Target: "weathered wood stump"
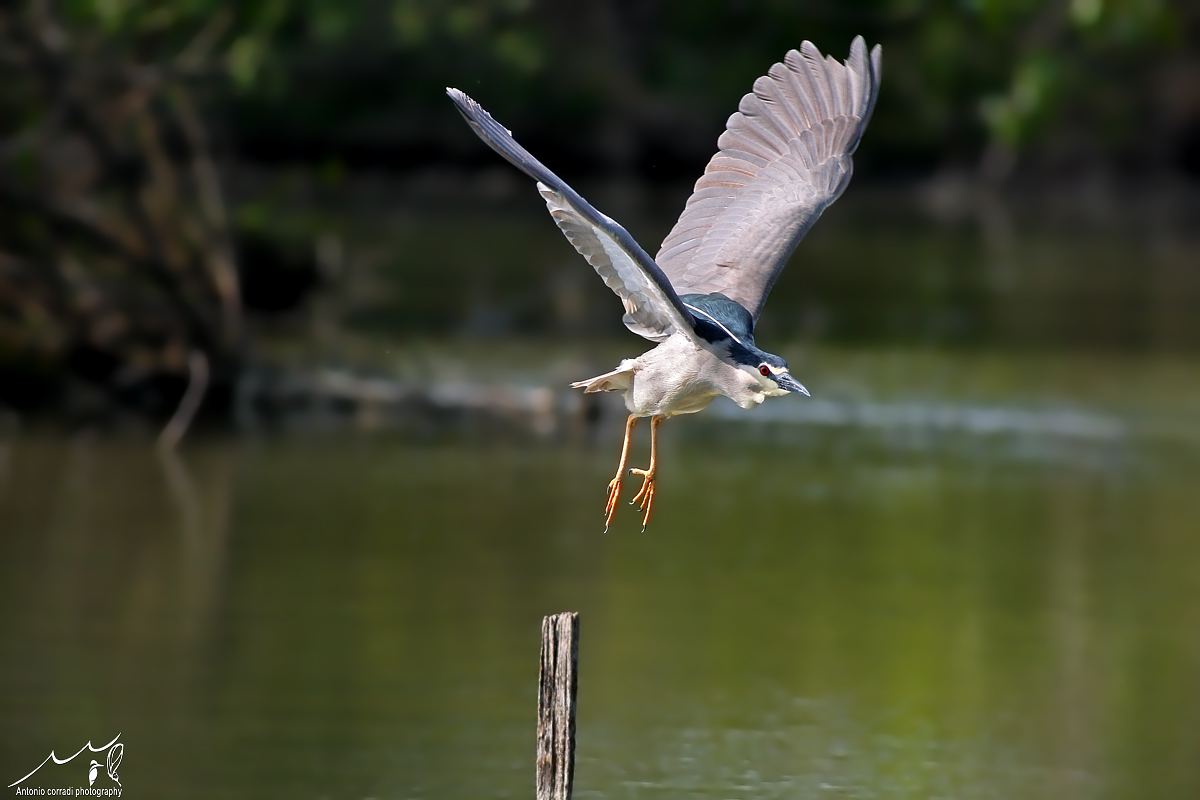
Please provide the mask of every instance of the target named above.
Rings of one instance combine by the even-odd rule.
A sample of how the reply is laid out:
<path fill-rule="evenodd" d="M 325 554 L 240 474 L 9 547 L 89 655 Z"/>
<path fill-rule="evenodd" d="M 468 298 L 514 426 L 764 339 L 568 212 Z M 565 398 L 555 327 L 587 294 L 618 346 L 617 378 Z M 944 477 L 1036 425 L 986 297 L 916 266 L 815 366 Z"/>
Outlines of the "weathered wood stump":
<path fill-rule="evenodd" d="M 575 747 L 575 709 L 577 685 L 578 635 L 578 613 L 569 612 L 543 618 L 542 626 L 537 733 L 537 800 L 570 800 L 572 789 Z"/>

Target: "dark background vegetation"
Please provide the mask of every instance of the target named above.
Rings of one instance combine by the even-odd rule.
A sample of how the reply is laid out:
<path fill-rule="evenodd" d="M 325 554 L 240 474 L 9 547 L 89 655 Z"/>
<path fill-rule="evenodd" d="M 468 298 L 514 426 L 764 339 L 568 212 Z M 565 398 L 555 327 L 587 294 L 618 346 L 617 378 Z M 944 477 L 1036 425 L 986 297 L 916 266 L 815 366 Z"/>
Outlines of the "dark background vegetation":
<path fill-rule="evenodd" d="M 270 359 L 258 345 L 264 331 L 304 338 L 312 330 L 288 323 L 336 288 L 339 266 L 357 243 L 326 235 L 337 227 L 312 211 L 346 198 L 342 218 L 382 205 L 445 206 L 440 223 L 426 226 L 425 250 L 386 255 L 412 283 L 436 286 L 438 255 L 479 234 L 455 216 L 464 175 L 492 174 L 498 166 L 444 99 L 447 84 L 473 93 L 545 161 L 574 181 L 634 186 L 643 191 L 689 183 L 699 174 L 727 115 L 755 78 L 805 38 L 841 58 L 857 33 L 884 46 L 884 90 L 857 165 L 856 184 L 877 227 L 874 250 L 855 250 L 867 262 L 887 259 L 889 236 L 907 223 L 917 198 L 949 219 L 968 209 L 989 242 L 1004 238 L 1013 215 L 1039 219 L 1057 209 L 1056 224 L 1070 226 L 1081 207 L 1093 226 L 1151 231 L 1124 250 L 1096 240 L 1097 272 L 1121 295 L 1145 273 L 1144 253 L 1200 221 L 1196 198 L 1200 162 L 1200 4 L 1178 0 L 877 0 L 873 2 L 549 0 L 286 0 L 138 2 L 134 0 L 34 0 L 0 10 L 0 402 L 19 410 L 62 409 L 65 393 L 91 392 L 90 410 L 118 407 L 154 417 L 170 414 L 199 370 L 213 410 L 226 409 L 238 380 Z M 1179 303 L 1196 288 L 1196 268 L 1178 257 L 1157 272 L 1152 293 L 1175 310 L 1147 301 L 1135 330 L 1087 325 L 1088 313 L 1120 317 L 1086 292 L 1042 314 L 1067 321 L 1042 325 L 1026 344 L 1194 349 L 1200 341 Z M 898 334 L 882 305 L 840 306 L 838 287 L 891 284 L 847 263 L 824 288 L 819 274 L 806 288 L 825 297 L 840 322 L 803 328 L 819 339 L 885 341 Z M 457 308 L 431 313 L 427 302 L 334 317 L 330 323 L 397 335 L 446 332 L 445 320 L 491 319 L 464 294 Z M 936 338 L 949 346 L 988 342 L 970 298 Z M 480 329 L 544 333 L 545 326 L 517 315 Z M 963 232 L 947 229 L 932 246 L 953 251 Z M 1045 249 L 1032 258 L 1052 270 L 1058 255 Z M 1184 333 L 1153 336 L 1162 318 Z M 956 258 L 947 256 L 948 281 L 955 285 Z"/>

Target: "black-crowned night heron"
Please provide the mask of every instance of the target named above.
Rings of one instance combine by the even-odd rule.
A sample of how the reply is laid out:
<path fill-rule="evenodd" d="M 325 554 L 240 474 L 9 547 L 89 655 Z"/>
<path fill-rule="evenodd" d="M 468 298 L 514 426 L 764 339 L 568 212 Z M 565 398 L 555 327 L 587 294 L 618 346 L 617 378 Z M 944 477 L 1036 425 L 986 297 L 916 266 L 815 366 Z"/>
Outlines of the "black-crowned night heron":
<path fill-rule="evenodd" d="M 855 37 L 845 64 L 822 54 L 807 40 L 755 82 L 751 93 L 744 96 L 678 220 L 653 260 L 618 223 L 601 213 L 518 144 L 482 107 L 458 89 L 446 90 L 475 132 L 493 149 L 533 179 L 560 229 L 623 302 L 627 328 L 659 345 L 635 359 L 625 359 L 611 372 L 571 385 L 589 392 L 620 391 L 629 412 L 618 470 L 609 485 L 605 511 L 606 529 L 611 522 L 622 488 L 633 430 L 640 417 L 651 417 L 651 450 L 649 468 L 629 470 L 644 480 L 632 502 L 644 511 L 643 530 L 649 520 L 655 495 L 658 426 L 664 418 L 700 411 L 721 394 L 750 409 L 769 397 L 808 392 L 790 373 L 784 359 L 757 348 L 752 333 L 769 291 L 802 236 L 846 187 L 852 174 L 852 157 L 874 108 L 880 81 L 881 49 L 878 45 L 868 54 L 862 37 Z"/>

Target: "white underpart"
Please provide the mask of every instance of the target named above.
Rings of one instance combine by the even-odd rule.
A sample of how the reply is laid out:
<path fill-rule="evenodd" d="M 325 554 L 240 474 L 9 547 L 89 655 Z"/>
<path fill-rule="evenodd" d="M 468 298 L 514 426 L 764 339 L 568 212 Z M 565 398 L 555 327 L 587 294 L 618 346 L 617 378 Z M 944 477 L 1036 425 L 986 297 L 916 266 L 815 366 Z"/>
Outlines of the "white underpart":
<path fill-rule="evenodd" d="M 586 392 L 621 391 L 630 414 L 638 416 L 662 415 L 667 417 L 698 412 L 706 407 L 718 396 L 726 395 L 742 408 L 750 408 L 762 403 L 767 397 L 786 394 L 786 390 L 764 385 L 764 379 L 755 371 L 739 369 L 723 361 L 706 349 L 697 345 L 690 337 L 675 333 L 655 348 L 634 359 L 625 359 L 616 370 L 592 379 L 571 384 L 575 388 L 583 388 Z"/>

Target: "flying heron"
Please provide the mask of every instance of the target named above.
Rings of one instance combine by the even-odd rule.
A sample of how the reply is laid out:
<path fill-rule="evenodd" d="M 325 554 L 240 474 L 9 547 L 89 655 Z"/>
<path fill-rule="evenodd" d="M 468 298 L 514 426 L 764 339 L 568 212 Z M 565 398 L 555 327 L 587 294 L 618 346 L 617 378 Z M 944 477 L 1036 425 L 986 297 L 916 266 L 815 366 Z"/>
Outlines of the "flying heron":
<path fill-rule="evenodd" d="M 658 426 L 670 416 L 699 412 L 722 394 L 743 408 L 753 408 L 769 397 L 808 392 L 790 373 L 784 360 L 755 346 L 753 330 L 769 291 L 799 241 L 826 208 L 842 194 L 852 175 L 852 156 L 873 111 L 879 88 L 882 48 L 877 44 L 868 55 L 863 38 L 855 37 L 845 63 L 823 56 L 808 40 L 759 78 L 740 102 L 681 215 L 653 260 L 621 225 L 600 212 L 530 154 L 476 102 L 456 88 L 446 90 L 477 136 L 534 181 L 559 229 L 623 302 L 625 326 L 658 345 L 635 359 L 624 359 L 614 371 L 570 385 L 588 392 L 620 391 L 629 413 L 618 468 L 609 486 L 604 515 L 608 530 L 622 489 L 633 431 L 639 418 L 651 417 L 651 447 L 649 468 L 628 470 L 644 479 L 632 502 L 644 512 L 643 531 L 649 521 L 655 495 Z"/>

